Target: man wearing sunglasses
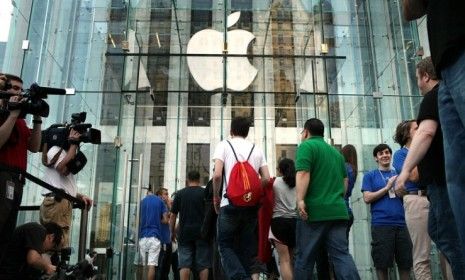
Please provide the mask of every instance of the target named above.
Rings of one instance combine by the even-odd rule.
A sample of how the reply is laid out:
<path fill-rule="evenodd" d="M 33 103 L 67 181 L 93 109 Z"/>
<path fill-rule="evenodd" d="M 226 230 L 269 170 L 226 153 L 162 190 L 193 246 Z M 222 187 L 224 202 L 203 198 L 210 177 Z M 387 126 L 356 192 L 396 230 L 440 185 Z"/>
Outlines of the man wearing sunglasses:
<path fill-rule="evenodd" d="M 32 222 L 21 225 L 16 228 L 5 252 L 5 257 L 0 264 L 0 279 L 39 279 L 43 273 L 50 275 L 56 271 L 56 267 L 52 265 L 49 259 L 42 257 L 42 254 L 48 251 L 56 250 L 60 247 L 63 233 L 61 227 L 54 223 L 49 223 L 42 225 Z"/>

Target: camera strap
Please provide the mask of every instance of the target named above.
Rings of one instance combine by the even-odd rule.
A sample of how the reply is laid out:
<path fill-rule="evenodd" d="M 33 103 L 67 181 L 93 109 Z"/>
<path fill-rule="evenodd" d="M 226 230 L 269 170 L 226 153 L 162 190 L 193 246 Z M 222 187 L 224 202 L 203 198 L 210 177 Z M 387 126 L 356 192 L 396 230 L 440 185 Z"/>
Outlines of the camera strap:
<path fill-rule="evenodd" d="M 49 144 L 45 143 L 42 152 L 42 163 L 47 167 L 51 167 L 56 163 L 59 158 L 60 155 L 63 150 L 63 148 L 60 148 L 60 149 L 54 156 L 51 160 L 52 161 L 48 162 L 48 157 L 47 153 L 48 149 L 48 145 Z"/>

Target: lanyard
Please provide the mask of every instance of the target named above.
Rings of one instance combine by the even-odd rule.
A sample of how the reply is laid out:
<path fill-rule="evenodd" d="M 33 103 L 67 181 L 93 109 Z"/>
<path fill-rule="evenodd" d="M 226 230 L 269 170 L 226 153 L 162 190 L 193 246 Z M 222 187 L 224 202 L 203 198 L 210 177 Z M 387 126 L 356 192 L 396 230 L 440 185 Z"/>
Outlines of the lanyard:
<path fill-rule="evenodd" d="M 378 172 L 383 180 L 384 180 L 386 184 L 391 176 L 392 178 L 391 174 L 392 176 L 392 171 L 393 171 L 392 169 L 388 171 L 390 172 L 389 175 L 390 175 L 387 179 L 380 170 L 379 168 L 378 171 Z"/>

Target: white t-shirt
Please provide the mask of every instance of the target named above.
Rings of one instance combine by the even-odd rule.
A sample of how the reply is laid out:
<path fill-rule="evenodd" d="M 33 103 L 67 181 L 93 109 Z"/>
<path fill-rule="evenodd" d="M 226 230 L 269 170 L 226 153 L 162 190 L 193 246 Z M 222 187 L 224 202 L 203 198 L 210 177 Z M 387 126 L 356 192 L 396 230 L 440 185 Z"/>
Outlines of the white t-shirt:
<path fill-rule="evenodd" d="M 63 190 L 70 195 L 75 197 L 77 193 L 77 188 L 76 181 L 72 173 L 66 176 L 62 176 L 56 169 L 58 165 L 65 157 L 67 153 L 65 150 L 62 150 L 60 155 L 58 159 L 54 165 L 54 167 L 47 167 L 45 171 L 44 177 L 44 181 L 55 187 Z M 55 155 L 60 151 L 60 147 L 56 146 L 52 146 L 49 150 L 47 154 L 48 162 L 50 162 Z M 43 193 L 49 193 L 48 190 Z"/>
<path fill-rule="evenodd" d="M 218 144 L 215 150 L 213 157 L 213 162 L 217 159 L 221 160 L 224 164 L 225 175 L 226 177 L 226 182 L 228 182 L 231 171 L 236 161 L 234 154 L 229 144 L 224 140 Z M 228 140 L 233 146 L 239 161 L 245 161 L 247 158 L 254 144 L 245 139 L 240 137 L 235 137 Z M 260 167 L 268 166 L 263 153 L 261 149 L 255 146 L 253 151 L 249 159 L 250 165 L 258 172 Z M 229 205 L 228 199 L 224 197 L 226 190 L 227 184 L 223 188 L 220 207 L 224 206 Z"/>
<path fill-rule="evenodd" d="M 296 204 L 296 189 L 295 187 L 291 189 L 284 181 L 282 177 L 276 177 L 276 178 L 273 184 L 273 188 L 275 199 L 275 204 L 273 212 L 273 218 L 279 217 L 288 218 L 293 218 L 297 217 Z"/>

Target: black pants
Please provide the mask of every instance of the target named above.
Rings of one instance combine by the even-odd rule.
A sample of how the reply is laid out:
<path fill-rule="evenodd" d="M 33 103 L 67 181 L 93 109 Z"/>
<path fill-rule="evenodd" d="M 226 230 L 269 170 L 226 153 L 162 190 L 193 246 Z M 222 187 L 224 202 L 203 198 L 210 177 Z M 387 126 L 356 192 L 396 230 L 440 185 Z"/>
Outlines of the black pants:
<path fill-rule="evenodd" d="M 170 244 L 163 244 L 161 249 L 159 258 L 158 267 L 156 271 L 156 279 L 159 280 L 168 280 L 172 259 L 172 245 Z"/>
<path fill-rule="evenodd" d="M 22 198 L 23 186 L 23 182 L 17 174 L 6 171 L 0 171 L 0 262 L 3 257 L 3 253 L 6 251 L 6 247 L 11 237 L 16 226 L 17 219 L 19 207 L 21 203 Z"/>

